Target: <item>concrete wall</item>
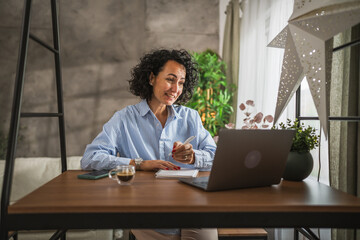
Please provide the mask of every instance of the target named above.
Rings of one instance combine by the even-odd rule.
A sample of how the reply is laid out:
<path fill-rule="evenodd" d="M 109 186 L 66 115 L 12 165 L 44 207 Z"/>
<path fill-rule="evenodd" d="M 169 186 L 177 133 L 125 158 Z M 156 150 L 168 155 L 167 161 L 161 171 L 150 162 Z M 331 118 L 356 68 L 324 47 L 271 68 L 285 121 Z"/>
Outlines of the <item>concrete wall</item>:
<path fill-rule="evenodd" d="M 103 124 L 118 110 L 128 105 L 137 103 L 139 99 L 129 93 L 128 88 L 129 71 L 137 63 L 140 56 L 148 50 L 161 47 L 172 48 L 183 48 L 193 51 L 200 51 L 210 48 L 218 51 L 219 13 L 218 0 L 108 0 L 60 0 L 59 4 L 62 63 L 62 73 L 66 128 L 67 155 L 82 155 L 85 147 L 101 130 Z M 0 130 L 7 134 L 10 124 L 11 106 L 18 53 L 23 4 L 24 0 L 0 0 Z M 26 77 L 22 105 L 22 112 L 57 112 L 53 55 L 30 39 L 29 46 Z M 16 156 L 60 156 L 57 119 L 37 118 L 22 118 L 20 125 L 20 134 L 22 138 L 19 142 Z M 31 32 L 48 43 L 52 42 L 50 5 L 48 0 L 35 0 L 33 4 L 31 26 Z"/>

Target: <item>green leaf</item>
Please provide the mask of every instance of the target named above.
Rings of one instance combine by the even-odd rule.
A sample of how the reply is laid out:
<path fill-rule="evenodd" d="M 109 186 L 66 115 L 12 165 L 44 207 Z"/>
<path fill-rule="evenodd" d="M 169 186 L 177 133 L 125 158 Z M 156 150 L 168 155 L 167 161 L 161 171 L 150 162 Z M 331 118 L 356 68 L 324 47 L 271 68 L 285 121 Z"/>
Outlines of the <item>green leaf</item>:
<path fill-rule="evenodd" d="M 193 52 L 192 55 L 195 60 L 198 64 L 199 70 L 199 82 L 195 89 L 192 99 L 185 105 L 198 111 L 201 117 L 205 114 L 205 119 L 203 122 L 204 127 L 209 131 L 212 136 L 217 135 L 220 128 L 224 127 L 229 121 L 230 116 L 233 111 L 232 104 L 232 98 L 236 89 L 234 84 L 227 85 L 225 70 L 226 68 L 226 64 L 220 60 L 218 54 L 211 50 L 207 50 L 203 52 Z M 208 97 L 208 89 L 213 93 Z"/>
<path fill-rule="evenodd" d="M 293 129 L 296 131 L 291 148 L 291 151 L 302 152 L 307 152 L 319 146 L 319 135 L 316 134 L 316 129 L 310 126 L 309 126 L 305 128 L 305 126 L 303 122 L 301 125 L 297 119 L 293 122 L 289 119 L 288 118 L 286 124 L 284 123 L 280 123 L 279 125 L 281 129 Z M 273 129 L 278 129 L 274 125 Z"/>

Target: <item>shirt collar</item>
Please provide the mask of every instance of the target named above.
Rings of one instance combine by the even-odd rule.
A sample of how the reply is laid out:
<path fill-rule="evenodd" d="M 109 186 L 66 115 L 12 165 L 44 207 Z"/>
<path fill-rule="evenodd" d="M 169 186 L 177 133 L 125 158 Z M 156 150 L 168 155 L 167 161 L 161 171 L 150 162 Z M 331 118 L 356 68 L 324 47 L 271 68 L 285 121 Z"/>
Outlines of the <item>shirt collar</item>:
<path fill-rule="evenodd" d="M 137 107 L 141 116 L 144 116 L 151 110 L 148 105 L 146 99 L 143 99 L 139 104 L 138 102 Z"/>
<path fill-rule="evenodd" d="M 182 118 L 179 113 L 175 110 L 174 106 L 175 105 L 170 105 L 172 106 L 168 106 L 168 110 L 170 110 L 170 115 L 175 119 L 180 119 Z M 176 104 L 175 106 L 178 107 Z"/>
<path fill-rule="evenodd" d="M 137 104 L 138 109 L 141 116 L 145 116 L 151 110 L 146 100 L 147 99 L 143 99 L 140 103 Z M 174 116 L 174 118 L 182 119 L 180 118 L 182 118 L 179 113 L 175 110 L 174 105 L 170 105 L 172 106 L 168 106 L 168 110 L 170 110 L 170 116 Z"/>

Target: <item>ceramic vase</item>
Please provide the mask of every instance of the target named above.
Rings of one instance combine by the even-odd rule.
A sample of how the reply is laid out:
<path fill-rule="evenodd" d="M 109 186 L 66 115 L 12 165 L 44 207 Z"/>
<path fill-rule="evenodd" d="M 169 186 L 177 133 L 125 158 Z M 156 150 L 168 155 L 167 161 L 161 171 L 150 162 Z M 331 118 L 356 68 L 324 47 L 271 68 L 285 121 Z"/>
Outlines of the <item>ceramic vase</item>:
<path fill-rule="evenodd" d="M 313 160 L 312 155 L 308 152 L 293 152 L 291 151 L 288 156 L 288 157 L 284 173 L 283 175 L 283 179 L 293 181 L 301 181 L 308 177 L 312 171 L 313 167 Z"/>

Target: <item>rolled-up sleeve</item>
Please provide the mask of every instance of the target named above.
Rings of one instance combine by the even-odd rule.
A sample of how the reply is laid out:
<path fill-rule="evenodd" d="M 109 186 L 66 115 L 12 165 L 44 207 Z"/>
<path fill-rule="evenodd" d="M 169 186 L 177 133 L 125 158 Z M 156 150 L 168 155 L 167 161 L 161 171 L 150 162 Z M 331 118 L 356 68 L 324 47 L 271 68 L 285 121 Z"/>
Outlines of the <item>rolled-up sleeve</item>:
<path fill-rule="evenodd" d="M 86 148 L 83 156 L 81 160 L 81 168 L 84 170 L 91 170 L 110 169 L 114 168 L 118 165 L 128 165 L 130 162 L 130 158 L 117 157 L 117 147 L 116 143 L 118 138 L 121 134 L 117 126 L 119 125 L 117 113 L 103 126 L 102 132 L 93 140 L 91 144 L 88 144 Z"/>
<path fill-rule="evenodd" d="M 194 167 L 200 169 L 209 170 L 212 166 L 216 150 L 216 145 L 210 133 L 203 127 L 199 114 L 196 111 L 195 117 L 195 121 L 196 121 L 195 125 L 197 128 L 198 138 L 199 140 L 197 149 L 194 149 L 195 155 L 195 160 Z"/>

